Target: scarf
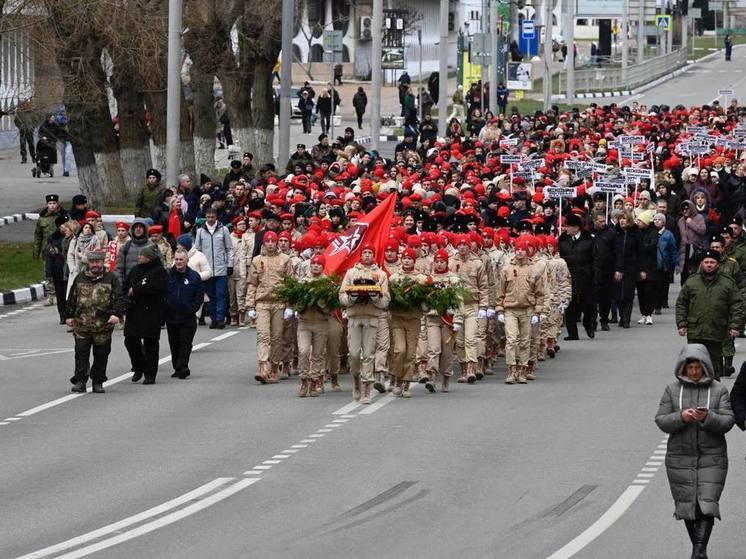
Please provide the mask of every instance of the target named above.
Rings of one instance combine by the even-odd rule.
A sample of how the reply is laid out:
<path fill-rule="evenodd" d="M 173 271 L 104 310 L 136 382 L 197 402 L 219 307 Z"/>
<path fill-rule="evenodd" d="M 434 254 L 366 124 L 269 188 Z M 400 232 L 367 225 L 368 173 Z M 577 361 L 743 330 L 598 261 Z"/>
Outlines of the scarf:
<path fill-rule="evenodd" d="M 179 208 L 174 208 L 169 212 L 167 227 L 167 231 L 172 234 L 174 238 L 178 238 L 182 233 L 181 216 L 181 212 Z"/>

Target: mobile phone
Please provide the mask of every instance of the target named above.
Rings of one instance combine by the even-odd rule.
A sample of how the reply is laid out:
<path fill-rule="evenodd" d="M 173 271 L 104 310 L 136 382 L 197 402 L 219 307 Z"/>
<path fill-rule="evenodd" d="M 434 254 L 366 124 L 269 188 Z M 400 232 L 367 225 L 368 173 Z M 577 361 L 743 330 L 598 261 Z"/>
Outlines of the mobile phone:
<path fill-rule="evenodd" d="M 709 410 L 705 407 L 697 407 L 696 410 L 699 411 L 707 411 Z"/>

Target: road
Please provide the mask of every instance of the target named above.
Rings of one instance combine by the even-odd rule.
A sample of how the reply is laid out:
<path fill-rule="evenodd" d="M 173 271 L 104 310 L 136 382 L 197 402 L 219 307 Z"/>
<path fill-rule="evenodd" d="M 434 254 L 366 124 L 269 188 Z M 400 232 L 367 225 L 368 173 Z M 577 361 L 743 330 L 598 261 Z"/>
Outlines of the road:
<path fill-rule="evenodd" d="M 503 366 L 477 386 L 455 385 L 451 394 L 427 394 L 418 384 L 410 401 L 379 396 L 370 407 L 351 405 L 349 377 L 343 380 L 344 391 L 302 400 L 295 395 L 296 381 L 258 387 L 252 379 L 256 366 L 254 330 L 198 331 L 190 380 L 171 379 L 169 364 L 162 365 L 156 386 L 131 384 L 120 332 L 115 337 L 108 378 L 115 380 L 104 395 L 70 395 L 68 379 L 72 370 L 71 340 L 48 307 L 34 306 L 10 316 L 0 314 L 0 442 L 0 498 L 9 510 L 0 526 L 0 557 L 202 558 L 207 557 L 454 557 L 567 558 L 570 554 L 551 555 L 573 541 L 580 545 L 576 558 L 685 557 L 689 547 L 683 526 L 672 519 L 673 508 L 664 469 L 652 465 L 664 436 L 652 422 L 663 387 L 672 379 L 672 367 L 682 340 L 675 335 L 669 310 L 652 326 L 598 333 L 596 340 L 565 343 L 557 359 L 546 362 L 530 386 L 502 385 Z M 740 488 L 746 483 L 746 437 L 736 429 L 729 436 L 731 468 L 722 505 L 723 522 L 716 525 L 710 557 L 739 559 L 746 544 Z M 581 535 L 595 523 L 601 533 L 593 542 Z M 616 522 L 597 521 L 610 510 L 622 513 Z M 633 499 L 627 508 L 615 504 L 620 497 Z M 27 555 L 54 546 L 50 552 Z"/>
<path fill-rule="evenodd" d="M 734 89 L 734 97 L 742 102 L 746 97 L 746 65 L 743 60 L 746 55 L 746 45 L 738 45 L 734 47 L 732 62 L 726 62 L 722 53 L 707 58 L 702 62 L 698 62 L 687 67 L 683 73 L 675 78 L 663 80 L 660 84 L 640 94 L 623 99 L 620 103 L 627 104 L 635 101 L 648 106 L 666 104 L 672 107 L 679 104 L 689 107 L 705 104 L 710 104 L 717 99 L 721 105 L 727 105 L 733 98 L 728 99 L 718 94 L 720 89 Z"/>

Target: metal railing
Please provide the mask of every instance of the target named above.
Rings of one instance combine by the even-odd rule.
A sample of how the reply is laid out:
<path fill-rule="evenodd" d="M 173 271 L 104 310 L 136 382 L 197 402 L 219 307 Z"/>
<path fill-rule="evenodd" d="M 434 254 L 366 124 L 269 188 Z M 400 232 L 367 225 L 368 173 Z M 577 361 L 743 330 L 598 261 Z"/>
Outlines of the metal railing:
<path fill-rule="evenodd" d="M 579 70 L 575 70 L 575 88 L 577 93 L 584 92 L 605 91 L 627 91 L 652 81 L 673 71 L 685 65 L 687 60 L 687 54 L 686 49 L 678 49 L 666 55 L 655 57 L 647 60 L 640 64 L 630 64 L 625 71 L 621 67 L 607 68 L 598 68 Z M 565 93 L 567 89 L 566 74 L 563 70 L 560 74 L 560 92 Z"/>

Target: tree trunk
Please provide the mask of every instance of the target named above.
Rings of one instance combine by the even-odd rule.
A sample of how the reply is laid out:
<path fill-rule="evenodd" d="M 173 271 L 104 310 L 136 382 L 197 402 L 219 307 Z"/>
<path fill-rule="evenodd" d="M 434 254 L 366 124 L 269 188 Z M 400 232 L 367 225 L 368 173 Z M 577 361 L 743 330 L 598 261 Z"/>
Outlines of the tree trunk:
<path fill-rule="evenodd" d="M 130 83 L 115 88 L 118 109 L 120 157 L 123 172 L 127 198 L 131 200 L 136 196 L 144 180 L 145 170 L 151 167 L 152 163 L 148 139 L 148 134 L 144 112 L 144 96 Z"/>
<path fill-rule="evenodd" d="M 254 152 L 255 160 L 262 164 L 274 161 L 274 109 L 272 79 L 272 69 L 275 63 L 264 60 L 257 60 L 253 87 L 254 123 L 256 147 Z"/>
<path fill-rule="evenodd" d="M 253 129 L 253 117 L 251 93 L 254 74 L 254 61 L 242 60 L 242 66 L 237 65 L 231 60 L 232 68 L 224 69 L 220 77 L 224 90 L 224 97 L 227 104 L 234 144 L 238 144 L 242 153 L 247 151 L 256 153 L 256 139 Z"/>
<path fill-rule="evenodd" d="M 100 208 L 104 206 L 104 195 L 101 187 L 103 183 L 99 174 L 99 170 L 96 163 L 90 132 L 90 124 L 93 120 L 90 114 L 84 114 L 84 108 L 78 103 L 69 100 L 65 95 L 63 99 L 65 103 L 68 120 L 68 127 L 76 163 L 78 179 L 81 190 L 88 199 L 91 206 Z"/>
<path fill-rule="evenodd" d="M 213 96 L 213 87 L 214 75 L 203 72 L 198 68 L 196 59 L 191 70 L 193 102 L 192 110 L 194 121 L 194 135 L 193 133 L 196 175 L 205 174 L 209 176 L 215 168 L 216 124 Z"/>
<path fill-rule="evenodd" d="M 166 111 L 167 101 L 165 89 L 161 90 L 146 93 L 145 98 L 148 110 L 151 116 L 151 125 L 152 157 L 153 167 L 165 174 L 166 166 Z"/>
<path fill-rule="evenodd" d="M 180 129 L 180 174 L 188 174 L 194 181 L 195 177 L 195 158 L 193 136 L 193 124 L 192 113 L 183 92 L 182 88 L 181 102 Z"/>
<path fill-rule="evenodd" d="M 127 193 L 119 153 L 119 147 L 112 123 L 108 102 L 102 85 L 95 108 L 96 112 L 96 120 L 89 132 L 92 136 L 93 145 L 96 162 L 99 167 L 99 171 L 102 180 L 102 184 L 106 186 L 104 190 L 104 199 L 107 204 L 118 205 L 122 204 L 126 201 Z"/>

